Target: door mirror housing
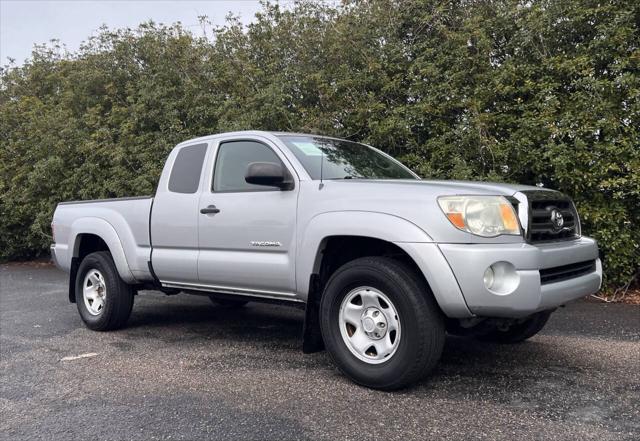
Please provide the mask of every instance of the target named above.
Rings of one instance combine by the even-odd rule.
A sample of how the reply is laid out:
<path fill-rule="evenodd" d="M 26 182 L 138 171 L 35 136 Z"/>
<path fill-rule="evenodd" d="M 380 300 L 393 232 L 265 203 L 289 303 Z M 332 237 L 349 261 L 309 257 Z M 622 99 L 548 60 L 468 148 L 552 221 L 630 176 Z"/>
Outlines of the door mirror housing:
<path fill-rule="evenodd" d="M 249 164 L 245 175 L 245 182 L 256 185 L 277 187 L 283 190 L 289 190 L 293 188 L 293 182 L 287 171 L 281 164 L 270 162 L 255 162 Z"/>

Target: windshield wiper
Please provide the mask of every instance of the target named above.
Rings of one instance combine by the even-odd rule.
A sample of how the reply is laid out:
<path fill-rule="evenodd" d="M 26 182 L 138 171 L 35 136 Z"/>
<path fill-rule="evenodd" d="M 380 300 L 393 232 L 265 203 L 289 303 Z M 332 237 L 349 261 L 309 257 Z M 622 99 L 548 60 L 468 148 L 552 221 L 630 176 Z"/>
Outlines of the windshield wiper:
<path fill-rule="evenodd" d="M 358 179 L 369 179 L 363 176 L 350 176 L 350 175 L 348 176 L 332 178 L 324 178 L 324 180 L 333 180 Z"/>

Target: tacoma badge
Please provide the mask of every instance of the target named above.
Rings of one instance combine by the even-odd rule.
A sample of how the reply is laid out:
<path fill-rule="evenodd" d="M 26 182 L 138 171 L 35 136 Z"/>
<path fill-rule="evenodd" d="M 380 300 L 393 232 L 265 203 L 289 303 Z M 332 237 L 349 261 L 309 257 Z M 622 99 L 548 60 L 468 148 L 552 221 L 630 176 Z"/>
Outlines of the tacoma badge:
<path fill-rule="evenodd" d="M 278 241 L 251 241 L 250 244 L 251 246 L 262 247 L 279 247 L 283 245 Z"/>

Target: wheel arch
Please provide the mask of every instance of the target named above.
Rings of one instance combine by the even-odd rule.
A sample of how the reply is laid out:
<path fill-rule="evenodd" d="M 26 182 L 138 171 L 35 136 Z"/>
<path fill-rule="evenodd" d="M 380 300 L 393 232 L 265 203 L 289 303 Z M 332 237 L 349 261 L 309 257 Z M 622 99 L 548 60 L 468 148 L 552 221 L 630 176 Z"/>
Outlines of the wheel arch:
<path fill-rule="evenodd" d="M 296 277 L 299 295 L 306 301 L 305 321 L 303 331 L 303 352 L 314 352 L 323 348 L 322 341 L 317 331 L 319 324 L 318 312 L 323 283 L 321 272 L 324 255 L 331 240 L 344 241 L 354 237 L 375 241 L 386 244 L 381 249 L 392 254 L 417 271 L 431 291 L 441 312 L 447 317 L 460 318 L 474 317 L 469 310 L 461 290 L 451 268 L 436 244 L 427 233 L 414 224 L 400 217 L 382 213 L 348 211 L 327 213 L 314 217 L 302 234 L 304 239 L 298 248 L 298 263 Z M 386 255 L 378 253 L 372 255 Z"/>
<path fill-rule="evenodd" d="M 318 274 L 327 244 L 334 238 L 357 237 L 385 242 L 392 245 L 397 242 L 409 242 L 432 243 L 433 239 L 424 231 L 416 225 L 406 219 L 386 213 L 358 211 L 324 212 L 311 219 L 300 236 L 302 239 L 299 244 L 297 254 L 296 276 L 297 292 L 304 301 L 308 295 L 311 275 Z"/>
<path fill-rule="evenodd" d="M 303 329 L 303 352 L 308 353 L 315 352 L 325 347 L 321 337 L 319 316 L 320 302 L 325 284 L 333 273 L 343 265 L 360 257 L 375 256 L 385 256 L 401 262 L 417 274 L 431 290 L 430 284 L 417 264 L 408 253 L 396 244 L 381 239 L 362 236 L 335 235 L 325 238 L 322 243 L 319 259 L 316 263 L 317 267 L 309 278 L 309 288 L 305 310 L 305 317 Z"/>
<path fill-rule="evenodd" d="M 69 299 L 71 303 L 75 302 L 75 280 L 78 268 L 82 259 L 93 252 L 100 251 L 109 251 L 112 257 L 119 275 L 125 283 L 133 283 L 137 282 L 130 270 L 122 244 L 118 235 L 113 226 L 106 221 L 100 218 L 81 218 L 74 222 L 71 228 L 70 244 L 72 245 L 71 263 L 69 285 Z"/>
<path fill-rule="evenodd" d="M 314 217 L 302 234 L 303 240 L 299 248 L 297 272 L 298 292 L 305 297 L 306 302 L 303 332 L 303 349 L 305 353 L 316 352 L 324 347 L 320 333 L 319 318 L 319 305 L 324 285 L 330 276 L 337 268 L 354 259 L 367 256 L 389 256 L 401 261 L 414 270 L 429 287 L 429 282 L 412 257 L 395 242 L 432 242 L 431 236 L 412 223 L 399 217 L 382 213 L 348 211 L 327 213 Z"/>

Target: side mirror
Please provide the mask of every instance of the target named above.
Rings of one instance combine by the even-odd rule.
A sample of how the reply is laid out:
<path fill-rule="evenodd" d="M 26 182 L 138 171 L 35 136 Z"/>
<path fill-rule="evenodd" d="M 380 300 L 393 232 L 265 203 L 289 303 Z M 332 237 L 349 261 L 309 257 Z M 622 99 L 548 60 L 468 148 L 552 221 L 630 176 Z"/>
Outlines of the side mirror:
<path fill-rule="evenodd" d="M 285 170 L 283 166 L 280 164 L 269 162 L 255 162 L 248 165 L 245 175 L 245 182 L 256 185 L 277 187 L 284 191 L 293 188 L 293 184 Z"/>

